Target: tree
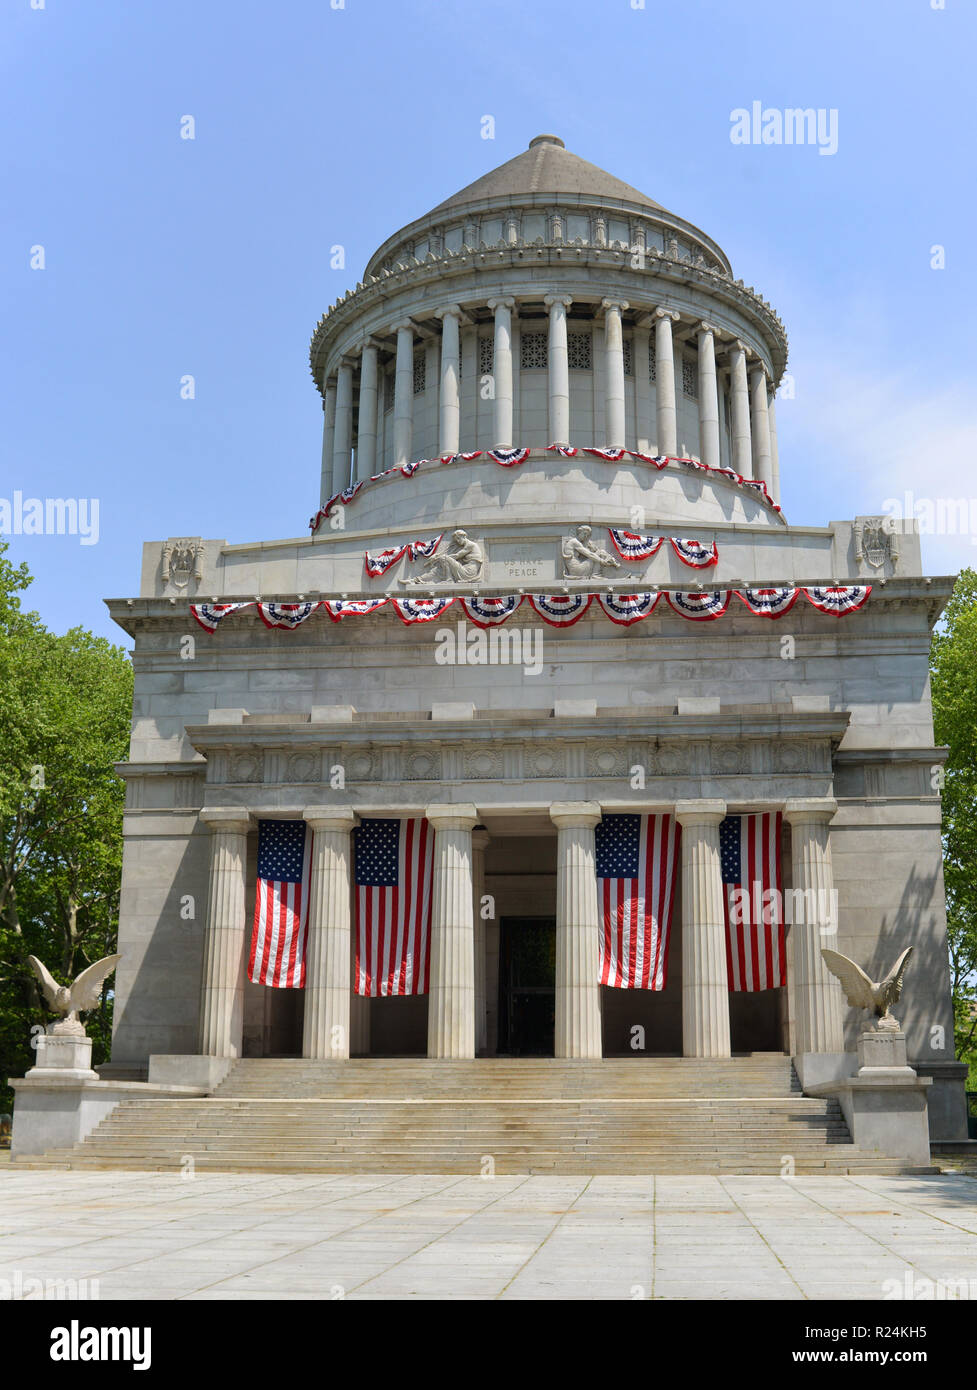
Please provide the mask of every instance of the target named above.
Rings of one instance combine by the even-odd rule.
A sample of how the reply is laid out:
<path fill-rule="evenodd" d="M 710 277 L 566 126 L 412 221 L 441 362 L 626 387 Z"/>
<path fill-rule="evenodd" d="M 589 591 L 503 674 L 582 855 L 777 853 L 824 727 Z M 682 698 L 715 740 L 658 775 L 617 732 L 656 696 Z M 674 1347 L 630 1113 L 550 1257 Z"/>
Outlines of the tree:
<path fill-rule="evenodd" d="M 942 791 L 944 863 L 947 899 L 948 935 L 955 1020 L 956 1056 L 971 1065 L 970 1089 L 977 1089 L 977 572 L 966 568 L 959 576 L 939 629 L 933 636 L 931 659 L 934 728 L 937 743 L 949 746 Z"/>
<path fill-rule="evenodd" d="M 60 636 L 49 631 L 34 612 L 23 611 L 19 596 L 31 583 L 27 567 L 11 565 L 0 542 L 0 830 L 0 1087 L 0 1111 L 10 1107 L 7 1079 L 32 1065 L 31 1028 L 45 1021 L 45 1012 L 26 959 L 34 953 L 66 984 L 89 963 L 114 950 L 117 937 L 124 789 L 112 766 L 127 754 L 132 696 L 132 669 L 125 651 L 78 627 Z M 107 997 L 88 1021 L 95 1061 L 105 1060 L 111 1030 L 111 1000 Z"/>

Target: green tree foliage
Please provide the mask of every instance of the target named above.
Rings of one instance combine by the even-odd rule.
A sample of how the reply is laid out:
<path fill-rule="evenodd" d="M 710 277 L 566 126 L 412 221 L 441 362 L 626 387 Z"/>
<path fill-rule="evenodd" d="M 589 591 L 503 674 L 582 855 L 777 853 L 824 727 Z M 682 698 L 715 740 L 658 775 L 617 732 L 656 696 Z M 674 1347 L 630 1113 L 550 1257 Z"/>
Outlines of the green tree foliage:
<path fill-rule="evenodd" d="M 971 1065 L 970 1089 L 977 1090 L 977 917 L 977 572 L 966 568 L 959 577 L 939 630 L 934 634 L 931 658 L 935 740 L 949 747 L 943 790 L 943 839 L 951 971 L 956 1027 L 956 1055 Z"/>
<path fill-rule="evenodd" d="M 27 964 L 28 953 L 38 956 L 57 978 L 68 984 L 86 965 L 114 950 L 118 926 L 124 787 L 112 766 L 127 755 L 132 695 L 132 670 L 126 651 L 78 627 L 58 636 L 45 628 L 36 613 L 23 611 L 20 595 L 32 582 L 25 566 L 12 566 L 0 541 L 0 964 L 0 1111 L 9 1110 L 13 1099 L 6 1080 L 32 1066 L 31 1027 L 51 1020 Z M 93 1060 L 107 1057 L 111 1030 L 111 999 L 103 997 L 101 1008 L 88 1016 L 86 1027 L 94 1041 Z"/>

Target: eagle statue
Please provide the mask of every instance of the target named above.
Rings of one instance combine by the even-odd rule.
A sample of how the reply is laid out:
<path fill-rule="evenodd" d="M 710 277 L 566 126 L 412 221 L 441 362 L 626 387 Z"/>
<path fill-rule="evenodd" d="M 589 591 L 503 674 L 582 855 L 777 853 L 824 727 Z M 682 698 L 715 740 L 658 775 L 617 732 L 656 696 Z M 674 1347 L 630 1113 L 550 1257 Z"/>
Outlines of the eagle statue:
<path fill-rule="evenodd" d="M 903 981 L 909 957 L 914 949 L 910 946 L 902 952 L 889 972 L 880 982 L 873 982 L 861 967 L 842 953 L 823 947 L 821 953 L 827 967 L 841 982 L 849 1004 L 853 1007 L 872 1011 L 876 1017 L 875 1028 L 886 1031 L 898 1031 L 900 1026 L 897 1019 L 890 1013 L 890 1005 L 901 998 Z"/>
<path fill-rule="evenodd" d="M 63 1016 L 53 1027 L 52 1034 L 80 1037 L 87 1036 L 78 1014 L 94 1009 L 98 1004 L 106 978 L 113 972 L 122 955 L 114 954 L 100 960 L 84 969 L 69 986 L 60 985 L 37 957 L 30 955 L 28 961 L 41 986 L 44 997 L 52 1011 Z"/>

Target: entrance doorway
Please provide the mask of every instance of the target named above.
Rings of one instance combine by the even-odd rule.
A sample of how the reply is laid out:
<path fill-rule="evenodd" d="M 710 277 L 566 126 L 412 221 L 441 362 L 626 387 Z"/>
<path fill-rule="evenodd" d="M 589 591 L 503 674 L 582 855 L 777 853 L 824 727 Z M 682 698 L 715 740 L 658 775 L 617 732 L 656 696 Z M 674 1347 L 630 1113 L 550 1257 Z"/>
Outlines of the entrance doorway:
<path fill-rule="evenodd" d="M 555 993 L 556 923 L 553 917 L 524 918 L 502 917 L 500 924 L 499 988 L 499 1027 L 498 1052 L 514 1056 L 553 1056 L 555 1045 Z"/>

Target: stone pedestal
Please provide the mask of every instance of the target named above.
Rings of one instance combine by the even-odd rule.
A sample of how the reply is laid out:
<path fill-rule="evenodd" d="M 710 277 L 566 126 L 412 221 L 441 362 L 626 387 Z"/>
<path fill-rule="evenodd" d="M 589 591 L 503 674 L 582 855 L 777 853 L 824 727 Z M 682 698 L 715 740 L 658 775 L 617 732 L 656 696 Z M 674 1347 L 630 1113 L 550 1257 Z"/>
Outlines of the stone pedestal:
<path fill-rule="evenodd" d="M 555 1056 L 570 1058 L 600 1058 L 602 1054 L 599 971 L 599 945 L 600 923 L 595 866 L 595 827 L 602 815 L 598 803 L 554 803 L 549 814 L 558 828 L 557 873 Z"/>
<path fill-rule="evenodd" d="M 91 1067 L 92 1040 L 83 1036 L 61 1035 L 46 1033 L 38 1037 L 35 1066 L 28 1071 L 28 1077 L 55 1071 L 65 1079 L 98 1080 L 98 1075 Z"/>
<path fill-rule="evenodd" d="M 878 1152 L 916 1166 L 927 1166 L 930 1162 L 927 1092 L 932 1083 L 930 1078 L 922 1078 L 907 1064 L 906 1036 L 901 1031 L 868 1029 L 860 1034 L 858 1041 L 858 1070 L 849 1078 L 804 1088 L 807 1095 L 836 1097 L 840 1104 L 853 1141 L 861 1150 Z"/>
<path fill-rule="evenodd" d="M 430 806 L 424 814 L 435 830 L 428 1036 L 428 1057 L 474 1059 L 475 1047 L 474 927 L 471 832 L 479 817 L 473 804 Z"/>

